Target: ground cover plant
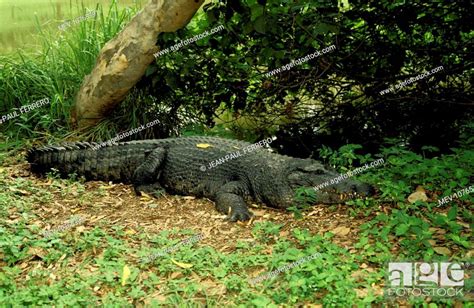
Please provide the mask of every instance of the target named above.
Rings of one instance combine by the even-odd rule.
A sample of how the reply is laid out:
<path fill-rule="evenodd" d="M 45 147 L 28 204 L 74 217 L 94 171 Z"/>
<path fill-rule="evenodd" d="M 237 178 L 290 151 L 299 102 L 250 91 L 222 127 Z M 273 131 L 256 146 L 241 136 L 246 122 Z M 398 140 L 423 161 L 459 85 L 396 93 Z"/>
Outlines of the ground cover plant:
<path fill-rule="evenodd" d="M 98 182 L 86 183 L 73 179 L 58 179 L 52 173 L 49 178 L 37 179 L 29 173 L 21 152 L 8 153 L 2 157 L 0 180 L 5 190 L 0 193 L 2 224 L 1 229 L 2 267 L 0 297 L 2 305 L 121 305 L 125 306 L 162 304 L 177 305 L 218 305 L 285 306 L 317 304 L 326 306 L 361 305 L 384 302 L 383 291 L 386 273 L 386 261 L 407 259 L 464 261 L 472 258 L 473 194 L 439 207 L 437 200 L 466 186 L 473 177 L 465 170 L 474 170 L 473 150 L 462 150 L 428 159 L 395 145 L 380 151 L 387 161 L 385 165 L 361 175 L 364 180 L 379 185 L 379 197 L 349 202 L 347 206 L 317 207 L 303 212 L 300 219 L 294 219 L 293 214 L 262 208 L 252 209 L 258 215 L 254 223 L 230 225 L 222 221 L 222 216 L 214 214 L 211 203 L 189 197 L 168 196 L 158 200 L 148 197 L 136 198 L 128 186 Z M 334 151 L 326 150 L 326 158 L 341 168 L 351 168 L 356 161 L 370 160 L 372 157 L 356 155 L 354 146 Z M 248 280 L 315 253 L 322 256 L 253 286 Z M 185 245 L 148 263 L 140 261 L 197 234 L 204 235 L 200 241 Z M 75 216 L 83 217 L 84 222 L 45 238 L 41 231 L 58 228 Z M 429 200 L 406 201 L 412 193 L 420 190 L 420 185 Z M 456 300 L 434 299 L 433 303 L 455 306 Z M 190 206 L 196 207 L 196 216 L 185 209 Z M 472 280 L 466 280 L 468 288 Z"/>
<path fill-rule="evenodd" d="M 470 12 L 465 4 L 452 5 L 446 1 L 434 1 L 425 4 L 383 1 L 366 3 L 359 2 L 249 1 L 208 1 L 185 28 L 156 38 L 163 49 L 223 23 L 225 29 L 172 53 L 160 56 L 118 109 L 96 127 L 80 133 L 70 126 L 71 108 L 81 81 L 90 71 L 102 46 L 125 26 L 141 6 L 119 7 L 115 1 L 107 10 L 94 4 L 97 15 L 58 33 L 37 25 L 42 44 L 33 52 L 25 50 L 0 56 L 0 116 L 47 97 L 51 103 L 0 124 L 0 307 L 88 307 L 92 306 L 117 307 L 368 307 L 372 306 L 473 307 L 473 285 L 474 125 L 472 121 L 472 60 L 468 55 L 472 31 L 466 24 Z M 315 205 L 312 200 L 315 190 L 298 191 L 298 202 L 287 212 L 252 203 L 251 210 L 256 216 L 249 222 L 228 223 L 209 200 L 163 193 L 162 197 L 136 196 L 131 185 L 85 180 L 73 174 L 64 180 L 53 169 L 44 179 L 32 174 L 25 159 L 26 150 L 35 145 L 65 141 L 106 141 L 123 132 L 159 118 L 160 124 L 123 140 L 198 135 L 207 135 L 254 141 L 276 136 L 271 145 L 280 153 L 317 159 L 343 174 L 383 157 L 384 163 L 352 177 L 376 187 L 375 195 L 332 205 Z M 388 262 L 433 262 L 461 262 L 464 266 L 464 297 L 387 297 Z M 263 74 L 334 43 L 337 50 L 269 78 Z M 443 64 L 444 70 L 396 92 L 379 96 L 381 91 L 421 71 Z M 88 9 L 80 5 L 76 16 L 86 15 Z M 289 267 L 312 255 L 316 257 Z"/>

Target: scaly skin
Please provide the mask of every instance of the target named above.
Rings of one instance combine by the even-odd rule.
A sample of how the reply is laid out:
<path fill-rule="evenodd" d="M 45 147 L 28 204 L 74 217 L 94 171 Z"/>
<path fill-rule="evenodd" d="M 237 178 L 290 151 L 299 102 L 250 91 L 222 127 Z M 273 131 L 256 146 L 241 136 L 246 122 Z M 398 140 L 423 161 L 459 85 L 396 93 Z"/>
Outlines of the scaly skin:
<path fill-rule="evenodd" d="M 74 173 L 89 180 L 99 180 L 132 183 L 137 192 L 153 193 L 162 188 L 171 193 L 206 197 L 216 202 L 216 206 L 219 211 L 230 215 L 230 220 L 247 220 L 253 215 L 247 210 L 246 202 L 253 200 L 278 208 L 287 208 L 294 204 L 294 194 L 297 187 L 306 186 L 313 187 L 338 176 L 336 172 L 325 167 L 315 160 L 294 158 L 273 153 L 263 148 L 249 149 L 250 143 L 213 137 L 197 137 L 189 137 L 123 142 L 110 145 L 94 150 L 96 143 L 72 143 L 30 150 L 27 155 L 33 171 L 43 173 L 55 168 L 64 176 Z M 341 194 L 350 195 L 367 195 L 370 191 L 370 186 L 350 180 L 330 186 L 317 192 L 317 203 L 341 203 Z M 223 162 L 226 156 L 231 158 Z"/>

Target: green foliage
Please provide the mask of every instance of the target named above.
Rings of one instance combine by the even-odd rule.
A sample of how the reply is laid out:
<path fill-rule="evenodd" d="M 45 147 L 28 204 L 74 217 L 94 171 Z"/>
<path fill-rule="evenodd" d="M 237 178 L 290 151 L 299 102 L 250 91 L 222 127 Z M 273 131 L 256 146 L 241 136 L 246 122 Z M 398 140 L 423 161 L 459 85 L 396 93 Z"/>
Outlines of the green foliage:
<path fill-rule="evenodd" d="M 263 222 L 265 223 L 260 223 L 255 225 L 252 231 L 254 236 L 261 241 L 265 243 L 270 241 L 276 239 L 279 233 L 282 226 L 283 225 L 277 225 L 270 222 Z"/>
<path fill-rule="evenodd" d="M 338 151 L 333 151 L 330 147 L 324 146 L 319 150 L 319 155 L 323 160 L 327 164 L 331 166 L 339 166 L 341 172 L 346 171 L 353 167 L 353 162 L 356 160 L 360 160 L 361 164 L 367 162 L 370 155 L 368 154 L 364 157 L 355 153 L 355 151 L 362 148 L 362 145 L 352 144 L 348 144 L 340 147 Z"/>
<path fill-rule="evenodd" d="M 204 6 L 205 14 L 197 15 L 188 27 L 173 34 L 159 36 L 158 45 L 163 49 L 223 24 L 224 30 L 170 53 L 159 57 L 139 87 L 145 88 L 151 94 L 161 99 L 161 104 L 175 110 L 183 108 L 205 118 L 205 123 L 212 127 L 219 117 L 223 107 L 237 119 L 246 115 L 256 115 L 261 119 L 253 130 L 262 130 L 262 135 L 273 135 L 274 126 L 279 130 L 277 134 L 287 153 L 318 150 L 322 143 L 333 147 L 349 143 L 363 144 L 366 150 L 375 150 L 387 137 L 401 138 L 410 146 L 418 150 L 425 144 L 436 145 L 444 152 L 454 145 L 462 129 L 461 124 L 472 116 L 472 109 L 462 93 L 471 91 L 470 77 L 472 61 L 468 56 L 472 33 L 466 25 L 470 9 L 466 3 L 453 5 L 447 2 L 416 3 L 381 1 L 375 2 L 357 1 L 339 7 L 330 1 L 300 1 L 296 3 L 285 1 L 215 1 Z M 333 44 L 337 45 L 337 50 L 269 78 L 264 73 Z M 380 95 L 379 91 L 441 65 L 445 69 L 389 95 Z"/>
<path fill-rule="evenodd" d="M 388 197 L 389 201 L 400 202 L 405 201 L 409 194 L 415 190 L 417 186 L 422 186 L 440 197 L 448 196 L 468 186 L 474 180 L 470 170 L 474 170 L 474 150 L 467 148 L 451 148 L 451 154 L 439 154 L 438 149 L 434 147 L 424 146 L 423 150 L 427 155 L 421 155 L 409 150 L 397 140 L 388 140 L 387 145 L 383 146 L 376 155 L 356 153 L 356 150 L 360 150 L 362 146 L 350 144 L 343 146 L 336 150 L 323 146 L 319 154 L 325 163 L 335 167 L 340 172 L 346 172 L 364 164 L 372 162 L 383 157 L 386 164 L 378 166 L 356 176 L 361 181 L 369 182 L 377 186 L 381 193 L 382 198 Z M 471 138 L 466 135 L 467 140 L 463 138 L 459 140 L 459 144 L 466 144 Z"/>
<path fill-rule="evenodd" d="M 97 13 L 96 18 L 89 18 L 62 31 L 56 29 L 46 30 L 37 25 L 42 45 L 33 53 L 20 50 L 15 54 L 7 56 L 0 56 L 0 96 L 2 100 L 0 104 L 0 116 L 17 110 L 19 115 L 21 106 L 28 105 L 45 98 L 49 98 L 50 104 L 23 114 L 16 118 L 1 124 L 1 129 L 4 133 L 6 139 L 18 140 L 22 135 L 28 137 L 57 134 L 65 135 L 69 129 L 70 110 L 76 93 L 84 77 L 89 74 L 95 63 L 98 54 L 103 45 L 118 33 L 126 23 L 135 15 L 139 8 L 137 4 L 133 8 L 119 9 L 114 1 L 107 12 L 99 4 L 96 9 Z M 84 16 L 87 12 L 83 6 L 75 15 Z"/>
<path fill-rule="evenodd" d="M 436 260 L 444 256 L 441 250 L 436 250 L 435 246 L 448 247 L 455 250 L 470 249 L 472 245 L 469 240 L 470 233 L 458 222 L 461 216 L 466 221 L 472 221 L 472 212 L 467 208 L 460 210 L 457 204 L 438 205 L 438 200 L 468 187 L 474 181 L 470 170 L 474 170 L 474 151 L 467 149 L 452 148 L 452 154 L 443 154 L 427 158 L 408 150 L 404 146 L 397 145 L 397 141 L 391 140 L 392 145 L 382 147 L 377 156 L 384 157 L 385 164 L 355 176 L 355 179 L 372 184 L 377 187 L 379 194 L 378 198 L 359 199 L 346 202 L 351 208 L 351 216 L 375 216 L 372 220 L 362 225 L 359 242 L 356 247 L 364 250 L 368 260 L 382 264 L 387 261 L 386 254 L 392 249 L 400 250 L 396 257 L 401 260 L 411 259 Z M 335 150 L 325 147 L 319 152 L 322 158 L 341 172 L 345 172 L 365 163 L 378 159 L 369 154 L 359 154 L 355 152 L 362 148 L 358 145 L 347 145 Z M 411 203 L 406 200 L 420 185 L 427 192 L 428 201 L 418 201 Z M 444 242 L 435 244 L 433 228 L 446 230 Z M 469 205 L 474 203 L 474 195 L 468 194 L 455 203 L 460 204 L 465 202 Z M 387 214 L 375 210 L 387 206 L 387 202 L 394 204 L 394 208 Z M 439 149 L 427 146 L 422 149 L 433 156 Z M 393 241 L 394 237 L 398 239 L 396 246 L 390 248 L 380 243 Z M 460 144 L 466 144 L 466 140 L 460 140 Z M 296 213 L 301 217 L 301 211 Z"/>
<path fill-rule="evenodd" d="M 302 216 L 302 211 L 309 209 L 316 199 L 316 193 L 314 189 L 312 188 L 307 188 L 303 187 L 296 190 L 295 196 L 296 204 L 293 205 L 288 208 L 289 211 L 293 212 L 295 218 L 300 219 L 304 216 Z"/>
<path fill-rule="evenodd" d="M 382 304 L 385 300 L 375 287 L 384 283 L 386 262 L 400 260 L 423 260 L 428 261 L 451 260 L 467 261 L 467 254 L 472 248 L 470 228 L 465 227 L 474 217 L 469 207 L 473 202 L 473 196 L 467 196 L 443 207 L 436 206 L 436 193 L 453 191 L 461 187 L 467 175 L 457 170 L 472 170 L 471 152 L 453 149 L 454 154 L 446 154 L 427 159 L 399 146 L 387 146 L 379 152 L 387 159 L 384 167 L 374 168 L 356 177 L 380 186 L 381 196 L 347 203 L 354 218 L 367 217 L 360 227 L 356 224 L 350 227 L 357 237 L 352 244 L 342 243 L 334 231 L 313 233 L 305 228 L 295 228 L 290 224 L 276 224 L 270 221 L 255 223 L 249 239 L 237 241 L 234 251 L 223 253 L 200 241 L 187 245 L 181 245 L 176 249 L 147 263 L 141 262 L 142 258 L 153 255 L 177 244 L 196 233 L 189 230 L 172 229 L 151 235 L 140 228 L 132 235 L 120 224 L 103 221 L 91 228 L 79 232 L 73 228 L 55 233 L 46 238 L 41 234 L 43 230 L 33 222 L 38 219 L 34 206 L 54 202 L 53 194 L 62 198 L 80 195 L 84 205 L 91 206 L 99 197 L 102 191 L 86 191 L 82 183 L 69 179 L 58 179 L 53 175 L 48 179 L 50 186 L 37 185 L 22 178 L 10 178 L 5 168 L 0 168 L 0 186 L 9 188 L 0 192 L 0 254 L 5 265 L 0 273 L 0 306 L 26 305 L 130 306 L 130 302 L 141 303 L 145 297 L 156 305 L 189 305 L 202 296 L 208 306 L 220 306 L 224 300 L 218 290 L 225 289 L 226 304 L 233 305 L 299 306 L 309 302 L 329 306 L 362 306 Z M 332 160 L 339 169 L 346 164 L 351 168 L 375 158 L 356 153 L 361 147 L 350 145 L 337 150 L 325 149 L 325 157 Z M 317 253 L 322 255 L 259 282 L 253 286 L 250 280 Z M 426 202 L 408 203 L 405 198 L 419 185 L 424 186 L 430 199 Z M 23 276 L 22 263 L 33 261 L 36 268 L 28 273 L 29 281 L 18 278 Z M 129 266 L 131 274 L 123 287 L 120 282 L 124 265 Z M 311 194 L 300 191 L 302 201 L 310 202 Z M 192 268 L 181 268 L 171 260 L 187 264 L 192 264 Z M 434 162 L 445 167 L 428 173 Z M 195 277 L 205 280 L 213 288 L 207 289 Z M 101 296 L 95 291 L 97 287 L 108 291 Z M 393 187 L 386 184 L 396 179 L 400 185 Z M 11 212 L 19 216 L 13 223 L 10 219 Z M 448 256 L 440 247 L 449 249 L 453 254 Z M 50 283 L 52 273 L 61 277 Z M 303 221 L 313 219 L 300 212 Z M 449 300 L 440 299 L 439 304 L 450 304 Z M 5 158 L 8 163 L 16 159 L 9 156 Z M 35 257 L 35 251 L 42 251 L 41 257 Z M 415 172 L 409 172 L 411 168 L 422 168 Z M 466 279 L 467 287 L 472 283 Z M 454 181 L 459 186 L 451 186 Z"/>
<path fill-rule="evenodd" d="M 365 151 L 374 152 L 386 137 L 399 138 L 418 151 L 426 144 L 437 146 L 443 153 L 455 144 L 460 134 L 466 134 L 461 125 L 473 114 L 463 93 L 471 90 L 470 77 L 472 60 L 467 56 L 471 45 L 472 30 L 466 26 L 470 9 L 464 2 L 453 6 L 446 2 L 418 3 L 367 2 L 361 1 L 352 2 L 310 1 L 229 1 L 209 1 L 196 15 L 187 27 L 174 33 L 164 33 L 158 37 L 158 46 L 163 49 L 223 24 L 225 29 L 158 58 L 118 110 L 86 136 L 92 140 L 106 140 L 118 133 L 158 118 L 162 125 L 134 137 L 138 138 L 165 137 L 205 124 L 210 128 L 229 116 L 235 120 L 226 121 L 226 126 L 240 139 L 252 140 L 276 134 L 284 152 L 306 156 L 319 150 L 322 144 L 334 147 L 350 143 L 363 144 Z M 35 55 L 19 52 L 17 56 L 1 57 L 0 96 L 5 98 L 0 110 L 3 114 L 47 96 L 52 103 L 1 126 L 8 133 L 3 137 L 12 143 L 21 136 L 49 136 L 56 131 L 64 135 L 69 128 L 70 107 L 83 77 L 90 72 L 100 48 L 123 27 L 140 7 L 120 11 L 114 3 L 108 13 L 97 7 L 98 16 L 73 26 L 58 34 L 39 29 L 43 44 Z M 334 43 L 337 50 L 271 77 L 265 77 L 265 73 Z M 379 95 L 381 90 L 442 64 L 444 70 L 391 94 Z M 244 128 L 239 120 L 257 117 L 252 128 Z M 75 15 L 82 16 L 87 12 L 83 9 Z"/>

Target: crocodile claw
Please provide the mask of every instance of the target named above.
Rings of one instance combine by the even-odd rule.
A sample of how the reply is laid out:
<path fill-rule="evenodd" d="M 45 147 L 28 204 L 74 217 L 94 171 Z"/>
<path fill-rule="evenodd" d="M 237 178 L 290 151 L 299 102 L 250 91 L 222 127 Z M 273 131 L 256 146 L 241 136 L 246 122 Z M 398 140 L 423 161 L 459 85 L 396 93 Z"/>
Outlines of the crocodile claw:
<path fill-rule="evenodd" d="M 254 215 L 250 212 L 249 211 L 245 211 L 239 210 L 241 211 L 234 211 L 225 219 L 232 222 L 241 221 L 247 221 L 251 219 Z"/>

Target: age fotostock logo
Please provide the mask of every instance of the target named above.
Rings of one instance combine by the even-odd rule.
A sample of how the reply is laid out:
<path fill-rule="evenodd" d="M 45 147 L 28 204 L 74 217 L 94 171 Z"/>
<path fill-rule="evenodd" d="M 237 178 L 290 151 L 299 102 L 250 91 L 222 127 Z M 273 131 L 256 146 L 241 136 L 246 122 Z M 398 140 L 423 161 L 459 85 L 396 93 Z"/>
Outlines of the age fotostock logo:
<path fill-rule="evenodd" d="M 463 263 L 447 262 L 436 262 L 432 263 L 418 262 L 389 262 L 388 267 L 388 277 L 385 295 L 395 297 L 418 297 L 422 296 L 439 297 L 456 297 L 463 296 L 464 278 L 464 272 Z"/>

